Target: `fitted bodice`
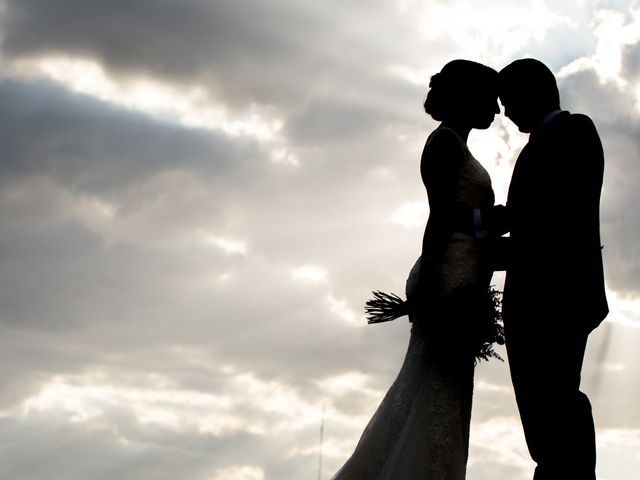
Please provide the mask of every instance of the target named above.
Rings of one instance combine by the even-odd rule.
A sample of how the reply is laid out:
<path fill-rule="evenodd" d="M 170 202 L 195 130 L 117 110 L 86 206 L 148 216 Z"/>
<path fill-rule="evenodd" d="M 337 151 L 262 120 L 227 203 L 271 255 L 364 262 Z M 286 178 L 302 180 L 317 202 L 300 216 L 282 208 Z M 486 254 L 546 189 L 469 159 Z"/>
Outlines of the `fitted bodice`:
<path fill-rule="evenodd" d="M 462 138 L 453 130 L 442 126 L 433 131 L 426 141 L 427 148 L 435 136 L 441 131 L 446 130 L 454 134 L 455 138 L 458 139 L 461 149 L 464 154 L 464 159 L 459 166 L 455 186 L 454 197 L 457 202 L 473 207 L 489 206 L 494 204 L 495 199 L 490 177 L 487 171 L 473 155 Z"/>
<path fill-rule="evenodd" d="M 490 276 L 478 241 L 471 232 L 452 231 L 448 233 L 448 240 L 444 255 L 438 267 L 438 287 L 441 294 L 446 294 L 456 289 L 480 282 L 486 282 L 488 287 Z M 453 133 L 458 140 L 464 155 L 463 160 L 457 168 L 455 181 L 452 188 L 454 188 L 453 197 L 456 202 L 473 208 L 493 206 L 495 197 L 488 172 L 472 154 L 463 140 L 456 132 L 445 127 L 439 127 L 427 138 L 427 147 L 438 132 L 445 129 Z"/>

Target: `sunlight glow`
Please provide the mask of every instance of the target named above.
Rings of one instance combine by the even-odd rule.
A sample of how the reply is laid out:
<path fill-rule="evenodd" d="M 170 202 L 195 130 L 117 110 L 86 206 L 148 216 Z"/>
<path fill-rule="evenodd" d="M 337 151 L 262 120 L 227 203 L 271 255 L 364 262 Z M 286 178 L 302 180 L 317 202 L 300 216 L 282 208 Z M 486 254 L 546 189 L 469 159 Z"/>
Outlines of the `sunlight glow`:
<path fill-rule="evenodd" d="M 482 58 L 488 51 L 493 52 L 493 60 L 498 63 L 525 49 L 533 41 L 541 41 L 552 28 L 562 25 L 575 26 L 575 20 L 555 12 L 542 0 L 534 0 L 527 2 L 518 2 L 510 3 L 500 2 L 495 4 L 479 2 L 464 5 L 464 13 L 446 2 L 424 2 L 411 4 L 411 8 L 405 8 L 403 13 L 415 19 L 416 29 L 427 39 L 444 38 L 459 45 L 461 51 L 466 51 L 467 58 Z"/>
<path fill-rule="evenodd" d="M 208 235 L 204 238 L 206 243 L 222 250 L 228 255 L 239 255 L 243 256 L 247 254 L 248 247 L 244 241 L 237 240 L 215 235 Z"/>
<path fill-rule="evenodd" d="M 262 480 L 266 479 L 264 470 L 262 468 L 250 466 L 235 466 L 233 467 L 228 467 L 217 470 L 211 480 Z"/>
<path fill-rule="evenodd" d="M 318 382 L 319 386 L 329 392 L 361 391 L 366 385 L 369 380 L 369 376 L 361 372 L 347 372 L 336 376 L 330 377 Z"/>
<path fill-rule="evenodd" d="M 624 363 L 605 363 L 599 368 L 604 372 L 620 372 L 624 371 L 626 367 Z"/>
<path fill-rule="evenodd" d="M 296 281 L 317 284 L 323 284 L 327 282 L 328 278 L 328 273 L 326 269 L 322 267 L 314 265 L 302 265 L 291 270 L 291 278 Z"/>

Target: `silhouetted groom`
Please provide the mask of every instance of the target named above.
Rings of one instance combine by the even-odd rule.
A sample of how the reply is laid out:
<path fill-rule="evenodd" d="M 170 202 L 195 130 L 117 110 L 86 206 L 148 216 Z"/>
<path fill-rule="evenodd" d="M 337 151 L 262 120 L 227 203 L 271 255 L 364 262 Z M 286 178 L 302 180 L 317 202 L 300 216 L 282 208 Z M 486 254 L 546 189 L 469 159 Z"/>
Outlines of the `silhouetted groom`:
<path fill-rule="evenodd" d="M 579 389 L 582 364 L 588 335 L 607 315 L 599 226 L 599 205 L 604 163 L 602 145 L 593 123 L 587 116 L 560 110 L 559 95 L 555 77 L 545 65 L 533 58 L 514 61 L 500 72 L 500 98 L 508 118 L 530 136 L 514 167 L 506 208 L 493 210 L 494 225 L 503 225 L 502 231 L 510 231 L 511 261 L 507 268 L 503 299 L 506 344 L 512 380 L 525 435 L 531 456 L 536 463 L 534 480 L 594 480 L 596 459 L 594 426 L 589 399 Z"/>

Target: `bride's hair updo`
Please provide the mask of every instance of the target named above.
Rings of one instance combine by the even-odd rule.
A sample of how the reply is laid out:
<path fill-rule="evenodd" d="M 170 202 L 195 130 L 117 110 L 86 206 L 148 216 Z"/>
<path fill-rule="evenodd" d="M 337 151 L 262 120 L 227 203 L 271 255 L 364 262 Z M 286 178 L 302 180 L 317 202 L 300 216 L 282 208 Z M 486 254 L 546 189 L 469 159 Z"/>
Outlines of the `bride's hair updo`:
<path fill-rule="evenodd" d="M 498 78 L 498 73 L 491 68 L 476 62 L 465 60 L 453 60 L 445 65 L 440 72 L 432 76 L 429 85 L 430 89 L 424 104 L 425 111 L 435 120 L 439 121 L 448 120 L 455 116 L 465 112 L 473 103 L 477 96 L 489 91 L 497 94 Z"/>

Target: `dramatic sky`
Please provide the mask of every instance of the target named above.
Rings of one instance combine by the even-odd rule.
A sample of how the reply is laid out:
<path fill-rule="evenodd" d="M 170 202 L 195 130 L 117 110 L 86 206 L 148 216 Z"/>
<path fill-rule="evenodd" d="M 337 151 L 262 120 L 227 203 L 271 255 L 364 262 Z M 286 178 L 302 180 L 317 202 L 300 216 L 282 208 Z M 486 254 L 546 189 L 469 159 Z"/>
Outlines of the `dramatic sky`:
<path fill-rule="evenodd" d="M 323 480 L 345 461 L 401 364 L 410 331 L 406 319 L 378 326 L 366 326 L 362 305 L 374 288 L 403 293 L 405 277 L 419 253 L 428 207 L 417 169 L 423 141 L 436 124 L 421 111 L 429 77 L 453 58 L 467 58 L 501 68 L 518 57 L 539 57 L 558 75 L 564 108 L 590 114 L 602 135 L 606 156 L 601 225 L 611 314 L 590 340 L 582 383 L 592 399 L 598 431 L 600 480 L 632 480 L 640 468 L 640 231 L 640 1 L 312 0 L 0 0 L 0 477 L 21 480 L 297 480 L 318 478 L 320 423 L 324 413 Z M 494 362 L 477 367 L 469 477 L 477 480 L 530 479 L 532 469 L 518 420 L 506 364 Z M 515 157 L 527 139 L 500 116 L 489 130 L 472 132 L 470 147 L 492 176 L 497 199 L 503 203 Z M 550 271 L 540 296 L 562 296 L 563 279 Z"/>

